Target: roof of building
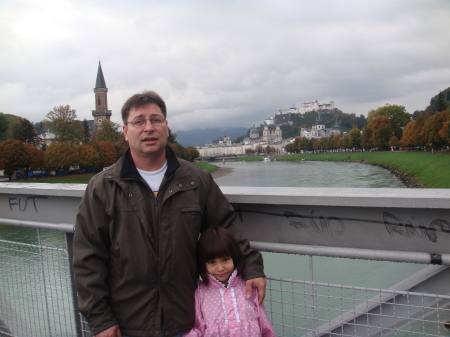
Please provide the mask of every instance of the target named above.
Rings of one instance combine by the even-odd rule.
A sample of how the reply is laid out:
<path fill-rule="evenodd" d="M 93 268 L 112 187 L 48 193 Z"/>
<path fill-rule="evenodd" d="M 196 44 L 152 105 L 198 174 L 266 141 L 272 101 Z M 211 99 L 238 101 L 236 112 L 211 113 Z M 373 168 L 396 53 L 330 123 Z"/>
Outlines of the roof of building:
<path fill-rule="evenodd" d="M 105 88 L 106 90 L 106 84 L 104 78 L 100 61 L 99 61 L 97 77 L 96 82 L 95 88 Z"/>

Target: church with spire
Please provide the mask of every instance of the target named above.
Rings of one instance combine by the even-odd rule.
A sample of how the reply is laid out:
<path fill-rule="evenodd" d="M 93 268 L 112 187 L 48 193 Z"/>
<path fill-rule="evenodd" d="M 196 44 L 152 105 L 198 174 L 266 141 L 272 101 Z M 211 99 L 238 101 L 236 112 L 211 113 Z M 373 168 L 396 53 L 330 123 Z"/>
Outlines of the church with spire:
<path fill-rule="evenodd" d="M 102 69 L 100 59 L 99 61 L 98 68 L 95 86 L 94 90 L 95 100 L 95 110 L 92 110 L 92 115 L 94 118 L 94 120 L 87 121 L 89 126 L 91 136 L 95 136 L 96 132 L 101 128 L 101 125 L 105 120 L 109 121 L 112 114 L 111 110 L 108 110 L 108 96 L 107 98 L 108 89 L 106 85 Z"/>

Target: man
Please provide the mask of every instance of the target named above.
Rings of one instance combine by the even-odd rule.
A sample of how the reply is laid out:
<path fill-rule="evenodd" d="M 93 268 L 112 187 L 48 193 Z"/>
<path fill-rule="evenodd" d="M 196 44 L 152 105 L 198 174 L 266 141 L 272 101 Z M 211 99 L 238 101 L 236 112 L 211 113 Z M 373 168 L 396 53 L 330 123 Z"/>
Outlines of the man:
<path fill-rule="evenodd" d="M 188 162 L 178 159 L 168 145 L 168 123 L 165 103 L 156 92 L 148 91 L 131 96 L 122 107 L 123 131 L 130 148 L 115 164 L 91 179 L 80 205 L 75 227 L 73 267 L 80 311 L 86 317 L 93 334 L 99 337 L 121 337 L 178 336 L 190 330 L 194 323 L 194 294 L 196 286 L 196 247 L 199 235 L 209 226 L 223 226 L 236 237 L 245 256 L 244 276 L 249 296 L 252 287 L 257 287 L 262 301 L 265 294 L 265 281 L 261 254 L 251 249 L 247 240 L 242 238 L 234 225 L 235 213 L 209 173 Z"/>

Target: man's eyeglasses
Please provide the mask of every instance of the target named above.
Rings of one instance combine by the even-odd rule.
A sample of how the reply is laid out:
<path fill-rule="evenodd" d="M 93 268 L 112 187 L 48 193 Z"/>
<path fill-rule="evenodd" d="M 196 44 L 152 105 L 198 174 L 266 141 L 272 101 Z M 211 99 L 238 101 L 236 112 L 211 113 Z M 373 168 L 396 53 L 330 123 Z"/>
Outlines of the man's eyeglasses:
<path fill-rule="evenodd" d="M 132 122 L 128 122 L 125 124 L 131 124 L 136 128 L 141 128 L 145 126 L 147 120 L 150 121 L 151 124 L 156 127 L 160 126 L 164 123 L 165 119 L 164 117 L 160 116 L 154 116 L 149 119 L 141 118 L 136 118 L 131 121 Z"/>

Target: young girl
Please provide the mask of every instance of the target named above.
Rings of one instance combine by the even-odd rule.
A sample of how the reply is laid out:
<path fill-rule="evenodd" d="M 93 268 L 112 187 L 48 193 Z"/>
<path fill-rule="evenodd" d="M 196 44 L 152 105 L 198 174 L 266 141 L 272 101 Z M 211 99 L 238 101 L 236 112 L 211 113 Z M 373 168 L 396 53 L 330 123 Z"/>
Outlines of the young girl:
<path fill-rule="evenodd" d="M 185 336 L 190 337 L 204 336 L 257 337 L 263 336 L 271 337 L 276 335 L 266 313 L 263 305 L 259 306 L 257 291 L 254 287 L 251 298 L 246 299 L 246 282 L 241 278 L 243 265 L 243 255 L 233 236 L 225 228 L 217 227 L 205 231 L 200 237 L 198 245 L 198 266 L 200 275 L 202 279 L 199 283 L 195 295 L 196 304 L 195 325 Z"/>

